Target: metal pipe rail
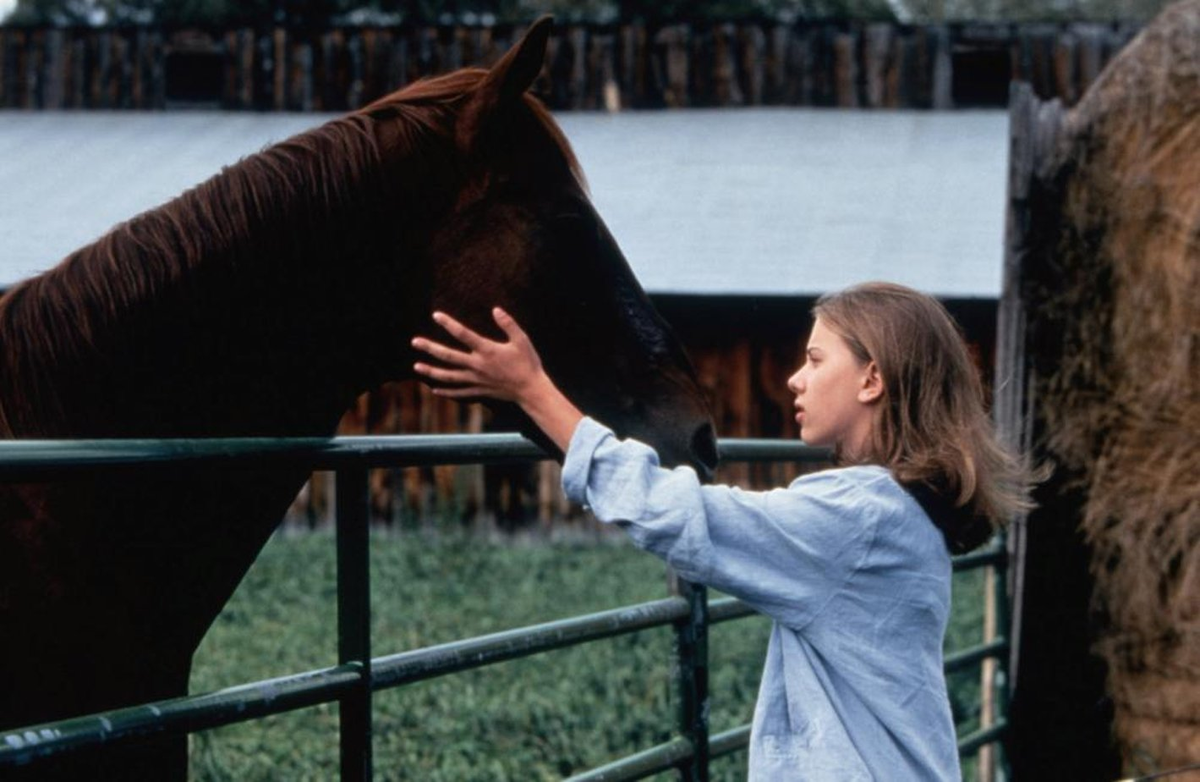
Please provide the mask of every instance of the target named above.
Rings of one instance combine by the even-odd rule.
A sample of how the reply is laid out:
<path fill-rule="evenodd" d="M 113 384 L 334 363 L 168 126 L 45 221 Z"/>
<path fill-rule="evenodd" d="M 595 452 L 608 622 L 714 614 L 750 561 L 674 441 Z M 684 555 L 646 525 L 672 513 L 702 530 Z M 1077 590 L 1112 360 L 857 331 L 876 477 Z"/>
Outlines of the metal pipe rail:
<path fill-rule="evenodd" d="M 679 581 L 678 596 L 375 658 L 370 656 L 367 512 L 367 470 L 372 467 L 521 462 L 547 457 L 537 445 L 516 434 L 321 438 L 265 438 L 0 442 L 0 482 L 93 476 L 99 471 L 266 467 L 337 470 L 337 517 L 339 664 L 332 667 L 154 703 L 0 732 L 0 769 L 24 765 L 51 754 L 157 734 L 193 732 L 328 702 L 340 703 L 342 779 L 362 779 L 371 777 L 371 695 L 374 691 L 668 624 L 676 629 L 681 709 L 677 738 L 580 775 L 585 780 L 635 779 L 661 770 L 680 769 L 688 780 L 708 779 L 708 760 L 747 746 L 749 725 L 709 737 L 707 722 L 707 626 L 754 614 L 753 610 L 733 597 L 708 601 L 704 588 Z M 724 461 L 770 461 L 825 462 L 831 454 L 793 441 L 721 439 L 717 450 Z M 964 667 L 987 657 L 1000 657 L 1007 649 L 1006 638 L 947 657 L 947 670 Z M 954 570 L 1007 564 L 1002 545 L 954 559 Z M 1002 720 L 959 741 L 962 754 L 999 739 L 1007 723 Z"/>
<path fill-rule="evenodd" d="M 84 440 L 0 440 L 0 481 L 8 482 L 121 469 L 224 467 L 305 467 L 321 471 L 355 468 L 420 466 L 435 464 L 493 464 L 521 462 L 550 458 L 542 448 L 517 433 L 467 434 L 338 437 L 330 438 L 235 438 Z M 722 462 L 789 461 L 807 463 L 829 462 L 830 449 L 810 447 L 800 442 L 741 438 L 719 440 L 718 451 Z"/>
<path fill-rule="evenodd" d="M 190 732 L 242 722 L 335 700 L 350 694 L 363 677 L 363 665 L 352 663 L 228 688 L 207 694 L 177 698 L 4 732 L 0 741 L 0 768 L 24 764 L 38 757 L 93 745 L 161 733 Z M 523 657 L 670 624 L 688 617 L 691 608 L 682 597 L 671 598 L 485 635 L 372 659 L 370 689 L 377 691 Z"/>
<path fill-rule="evenodd" d="M 0 766 L 25 764 L 38 757 L 88 746 L 162 733 L 193 732 L 256 719 L 336 700 L 351 693 L 362 676 L 362 665 L 349 664 L 232 687 L 206 694 L 173 699 L 20 729 L 6 734 L 0 752 Z M 685 599 L 674 597 L 491 634 L 372 659 L 371 690 L 378 691 L 496 663 L 666 625 L 687 618 L 690 609 Z M 629 773 L 652 773 L 672 768 L 692 753 L 691 743 L 678 738 L 573 778 L 580 780 L 630 779 Z M 753 609 L 735 598 L 722 598 L 709 602 L 709 625 L 754 615 Z M 719 757 L 747 746 L 750 728 L 747 724 L 710 738 L 709 757 Z M 955 655 L 946 659 L 946 671 L 1004 652 L 1008 644 L 998 642 L 959 653 L 966 662 L 954 664 Z M 988 738 L 975 733 L 959 742 L 963 755 L 981 745 Z M 1004 727 L 999 725 L 987 732 L 998 736 Z"/>

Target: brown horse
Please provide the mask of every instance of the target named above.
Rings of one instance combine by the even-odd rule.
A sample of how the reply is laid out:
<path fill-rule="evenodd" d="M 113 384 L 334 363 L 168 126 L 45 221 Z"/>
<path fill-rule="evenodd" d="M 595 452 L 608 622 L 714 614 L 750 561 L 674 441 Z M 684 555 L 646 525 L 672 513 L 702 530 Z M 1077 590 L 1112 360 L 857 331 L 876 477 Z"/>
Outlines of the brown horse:
<path fill-rule="evenodd" d="M 0 433 L 7 438 L 163 437 L 328 435 L 355 396 L 382 381 L 410 376 L 412 335 L 431 332 L 430 311 L 446 308 L 487 329 L 491 304 L 504 305 L 529 328 L 556 380 L 587 411 L 658 448 L 665 461 L 709 471 L 716 461 L 714 434 L 701 391 L 675 338 L 651 305 L 588 199 L 574 155 L 546 110 L 526 93 L 542 66 L 550 24 L 544 18 L 492 70 L 466 70 L 416 84 L 365 108 L 253 155 L 162 207 L 138 216 L 0 299 Z M 263 469 L 189 475 L 109 477 L 0 488 L 0 729 L 185 694 L 195 649 L 306 477 Z M 66 778 L 166 778 L 186 775 L 186 740 L 178 738 L 88 758 L 68 757 L 38 774 Z"/>

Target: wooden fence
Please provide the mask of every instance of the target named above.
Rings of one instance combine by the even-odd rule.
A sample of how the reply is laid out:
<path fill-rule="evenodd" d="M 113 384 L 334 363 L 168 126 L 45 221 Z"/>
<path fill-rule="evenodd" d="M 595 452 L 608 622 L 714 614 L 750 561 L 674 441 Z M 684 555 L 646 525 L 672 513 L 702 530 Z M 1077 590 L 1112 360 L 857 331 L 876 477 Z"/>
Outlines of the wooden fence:
<path fill-rule="evenodd" d="M 560 27 L 551 40 L 547 64 L 536 89 L 554 109 L 602 109 L 698 106 L 793 105 L 887 108 L 951 108 L 957 106 L 1006 105 L 1009 80 L 1029 81 L 1038 96 L 1074 102 L 1107 62 L 1136 32 L 1135 25 L 1087 23 L 907 25 L 825 20 L 792 24 L 733 23 L 651 26 L 633 24 Z M 275 28 L 214 30 L 143 28 L 0 28 L 0 108 L 158 109 L 191 106 L 284 111 L 340 111 L 352 109 L 421 77 L 494 61 L 523 31 L 520 27 L 408 26 L 307 29 Z"/>

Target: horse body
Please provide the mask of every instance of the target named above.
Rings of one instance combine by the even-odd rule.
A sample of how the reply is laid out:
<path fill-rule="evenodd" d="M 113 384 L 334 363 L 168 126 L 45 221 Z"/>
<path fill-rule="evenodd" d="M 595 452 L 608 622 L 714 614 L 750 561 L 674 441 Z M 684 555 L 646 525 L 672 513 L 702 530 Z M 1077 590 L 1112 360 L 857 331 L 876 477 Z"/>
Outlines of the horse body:
<path fill-rule="evenodd" d="M 491 304 L 502 304 L 526 324 L 551 372 L 585 410 L 657 446 L 668 463 L 691 463 L 704 473 L 716 462 L 713 433 L 695 377 L 665 324 L 658 318 L 589 202 L 569 148 L 542 108 L 524 95 L 544 57 L 547 23 L 541 23 L 490 72 L 466 71 L 423 83 L 247 159 L 165 206 L 136 218 L 0 299 L 1 358 L 0 435 L 8 437 L 153 437 L 329 435 L 355 396 L 380 382 L 410 376 L 412 334 L 433 331 L 427 315 L 435 306 L 454 311 L 485 331 Z M 0 488 L 0 712 L 0 729 L 185 694 L 192 654 L 306 477 L 301 471 L 210 470 L 202 474 L 127 475 Z M 158 779 L 186 774 L 186 740 L 176 739 L 42 770 L 65 778 L 103 762 L 109 776 Z"/>

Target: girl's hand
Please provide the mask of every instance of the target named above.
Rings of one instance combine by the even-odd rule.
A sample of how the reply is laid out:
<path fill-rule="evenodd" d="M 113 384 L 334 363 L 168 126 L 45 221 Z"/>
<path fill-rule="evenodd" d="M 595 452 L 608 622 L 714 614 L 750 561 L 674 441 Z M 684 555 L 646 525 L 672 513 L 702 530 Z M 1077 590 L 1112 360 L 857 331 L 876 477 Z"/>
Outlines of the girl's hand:
<path fill-rule="evenodd" d="M 481 335 L 445 313 L 433 312 L 433 320 L 467 348 L 468 353 L 422 337 L 412 339 L 412 346 L 450 366 L 443 368 L 420 362 L 413 365 L 417 373 L 440 383 L 453 384 L 453 388 L 433 388 L 433 394 L 454 398 L 484 396 L 520 404 L 544 376 L 541 361 L 529 338 L 512 317 L 499 307 L 494 307 L 492 313 L 494 320 L 508 338 L 508 342 L 497 342 Z"/>
<path fill-rule="evenodd" d="M 434 312 L 433 319 L 469 350 L 464 352 L 421 337 L 412 339 L 412 347 L 449 365 L 443 368 L 420 362 L 414 363 L 414 370 L 420 375 L 436 382 L 454 384 L 449 388 L 433 388 L 433 394 L 454 398 L 485 396 L 518 404 L 538 427 L 565 453 L 573 432 L 583 415 L 558 389 L 544 371 L 539 357 L 528 337 L 511 316 L 497 306 L 491 314 L 507 337 L 507 342 L 496 342 L 481 335 L 444 313 Z"/>

